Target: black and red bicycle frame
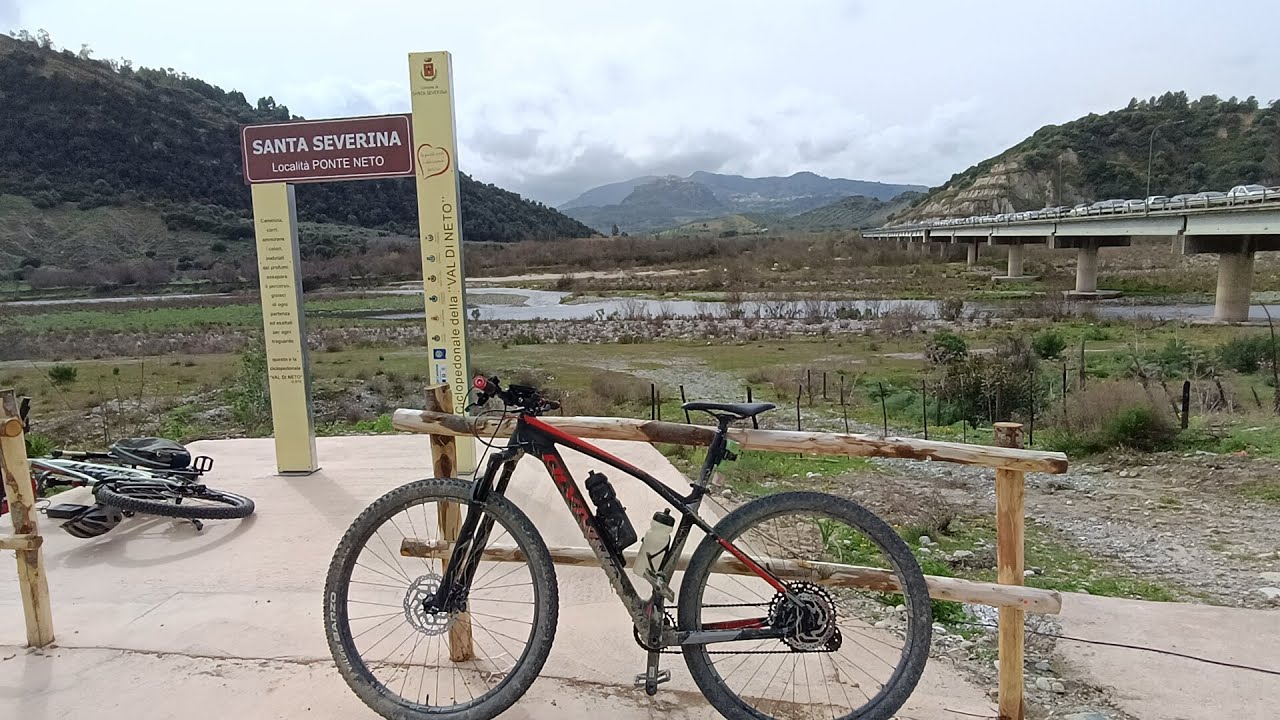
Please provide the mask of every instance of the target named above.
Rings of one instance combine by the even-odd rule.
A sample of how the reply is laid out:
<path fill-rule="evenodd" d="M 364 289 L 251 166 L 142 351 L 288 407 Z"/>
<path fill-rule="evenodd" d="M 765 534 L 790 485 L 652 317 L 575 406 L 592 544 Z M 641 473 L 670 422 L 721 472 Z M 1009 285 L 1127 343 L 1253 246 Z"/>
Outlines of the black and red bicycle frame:
<path fill-rule="evenodd" d="M 721 418 L 719 431 L 711 442 L 701 473 L 685 497 L 640 468 L 545 422 L 530 413 L 521 412 L 507 447 L 490 456 L 484 472 L 473 484 L 468 510 L 440 585 L 442 591 L 425 602 L 431 612 L 457 612 L 465 609 L 466 597 L 488 540 L 493 521 L 484 511 L 490 493 L 504 494 L 520 457 L 531 452 L 543 463 L 584 537 L 631 616 L 638 632 L 663 646 L 782 638 L 786 629 L 769 627 L 767 617 L 706 624 L 697 629 L 663 628 L 661 609 L 668 582 L 674 573 L 691 528 L 695 526 L 778 592 L 790 596 L 785 584 L 732 543 L 716 534 L 712 526 L 696 514 L 716 466 L 726 456 L 728 418 Z M 648 601 L 641 598 L 626 573 L 625 559 L 607 540 L 557 447 L 568 447 L 641 481 L 682 515 Z"/>

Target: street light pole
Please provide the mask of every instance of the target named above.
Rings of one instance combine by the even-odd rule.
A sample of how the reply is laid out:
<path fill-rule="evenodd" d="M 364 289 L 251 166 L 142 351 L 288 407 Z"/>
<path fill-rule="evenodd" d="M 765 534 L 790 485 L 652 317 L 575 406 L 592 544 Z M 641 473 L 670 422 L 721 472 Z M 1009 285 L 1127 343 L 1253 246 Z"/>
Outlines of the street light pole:
<path fill-rule="evenodd" d="M 1147 198 L 1151 198 L 1151 182 L 1154 138 L 1157 131 L 1163 126 L 1181 124 L 1185 120 L 1178 120 L 1176 121 L 1168 121 L 1158 124 L 1151 132 L 1149 139 L 1149 153 L 1147 173 L 1147 183 L 1146 194 L 1144 198 L 1144 205 Z"/>

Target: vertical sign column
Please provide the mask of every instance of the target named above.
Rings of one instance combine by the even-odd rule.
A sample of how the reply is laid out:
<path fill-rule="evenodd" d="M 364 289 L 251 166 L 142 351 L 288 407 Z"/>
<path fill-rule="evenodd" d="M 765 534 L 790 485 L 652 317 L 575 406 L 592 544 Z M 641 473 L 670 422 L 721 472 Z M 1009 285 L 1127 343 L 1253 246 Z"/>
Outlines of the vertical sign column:
<path fill-rule="evenodd" d="M 253 184 L 252 194 L 267 365 L 268 370 L 277 467 L 280 474 L 311 473 L 318 469 L 302 307 L 299 251 L 294 188 L 286 183 Z"/>
<path fill-rule="evenodd" d="M 450 54 L 445 51 L 409 54 L 412 119 L 426 317 L 426 330 L 432 382 L 447 384 L 452 394 L 454 411 L 462 413 L 467 405 L 470 386 L 466 311 L 462 255 L 459 191 Z M 476 464 L 474 445 L 469 442 L 458 442 L 456 473 L 472 473 Z"/>

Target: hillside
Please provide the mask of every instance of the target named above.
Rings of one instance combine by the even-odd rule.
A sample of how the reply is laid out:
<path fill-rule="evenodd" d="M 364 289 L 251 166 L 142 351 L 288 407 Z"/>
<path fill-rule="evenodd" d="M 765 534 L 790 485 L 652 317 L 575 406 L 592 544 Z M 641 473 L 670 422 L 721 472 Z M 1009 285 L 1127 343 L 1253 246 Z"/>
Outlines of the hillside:
<path fill-rule="evenodd" d="M 788 217 L 754 213 L 728 215 L 694 221 L 658 233 L 664 236 L 674 235 L 679 236 L 708 235 L 727 236 L 783 231 L 843 231 L 880 226 L 886 223 L 889 216 L 906 208 L 913 202 L 924 196 L 921 192 L 906 192 L 888 202 L 861 196 L 847 197 L 828 205 Z"/>
<path fill-rule="evenodd" d="M 787 217 L 818 208 L 850 196 L 861 195 L 880 200 L 887 200 L 908 191 L 924 190 L 922 186 L 894 185 L 868 181 L 828 178 L 808 172 L 800 172 L 787 177 L 750 178 L 698 171 L 685 178 L 671 176 L 662 178 L 643 177 L 595 188 L 559 207 L 569 215 L 602 232 L 607 232 L 615 222 L 621 230 L 634 233 L 655 230 L 725 214 L 764 214 Z"/>
<path fill-rule="evenodd" d="M 240 244 L 252 237 L 248 189 L 242 181 L 238 132 L 241 124 L 297 118 L 268 96 L 251 105 L 239 91 L 227 91 L 183 74 L 92 59 L 0 35 L 0 129 L 0 192 L 27 197 L 39 208 L 54 208 L 70 202 L 81 208 L 144 205 L 162 214 L 169 230 L 196 230 Z M 300 220 L 416 236 L 416 201 L 413 183 L 407 179 L 298 186 Z M 461 209 L 465 240 L 498 242 L 589 235 L 591 230 L 551 208 L 462 175 Z M 322 251 L 341 254 L 353 249 L 339 244 Z"/>
<path fill-rule="evenodd" d="M 1151 181 L 1151 194 L 1171 195 L 1209 190 L 1225 191 L 1238 184 L 1280 185 L 1280 101 L 1261 108 L 1255 98 L 1222 100 L 1211 95 L 1190 102 L 1182 91 L 1147 100 L 1132 100 L 1125 109 L 1087 116 L 1065 124 L 1046 126 L 1012 148 L 953 176 L 908 211 L 895 218 L 895 222 L 1009 212 L 1108 199 L 1145 198 L 1148 154 L 1152 131 L 1159 127 L 1154 139 Z"/>

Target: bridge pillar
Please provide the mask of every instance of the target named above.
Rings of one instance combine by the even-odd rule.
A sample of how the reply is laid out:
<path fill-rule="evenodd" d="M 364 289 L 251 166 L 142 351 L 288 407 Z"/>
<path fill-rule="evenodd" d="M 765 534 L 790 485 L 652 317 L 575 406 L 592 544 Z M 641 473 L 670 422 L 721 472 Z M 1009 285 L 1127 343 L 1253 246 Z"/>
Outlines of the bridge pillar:
<path fill-rule="evenodd" d="M 1055 236 L 1050 239 L 1050 247 L 1054 249 L 1075 249 L 1077 253 L 1076 282 L 1075 289 L 1064 291 L 1064 295 L 1073 299 L 1099 299 L 1117 297 L 1122 293 L 1118 291 L 1098 290 L 1099 249 L 1105 247 L 1116 247 L 1129 246 L 1132 238 L 1125 236 Z"/>
<path fill-rule="evenodd" d="M 1008 279 L 1023 278 L 1024 258 L 1024 245 L 1021 243 L 1016 243 L 1008 246 L 1008 255 L 1007 260 L 1008 266 L 1007 275 Z"/>
<path fill-rule="evenodd" d="M 1093 293 L 1097 291 L 1097 276 L 1099 245 L 1095 239 L 1090 238 L 1079 247 L 1077 253 L 1076 283 L 1075 288 L 1076 293 Z"/>
<path fill-rule="evenodd" d="M 971 268 L 977 264 L 978 256 L 978 242 L 967 243 L 967 252 L 966 265 Z"/>
<path fill-rule="evenodd" d="M 1185 234 L 1180 237 L 1183 255 L 1211 253 L 1218 254 L 1219 258 L 1214 319 L 1221 322 L 1243 322 L 1249 320 L 1249 315 L 1255 254 L 1259 251 L 1280 251 L 1280 235 L 1246 234 Z"/>
<path fill-rule="evenodd" d="M 1227 322 L 1243 322 L 1248 320 L 1255 256 L 1255 252 L 1249 250 L 1243 252 L 1223 253 L 1219 254 L 1219 261 L 1214 316 L 1216 320 Z"/>
<path fill-rule="evenodd" d="M 1025 245 L 1033 243 L 1045 243 L 1048 237 L 1032 236 L 1002 236 L 993 234 L 988 239 L 988 243 L 992 245 L 1005 245 L 1008 250 L 1007 260 L 1008 264 L 1007 274 L 1003 276 L 993 276 L 993 281 L 1024 281 L 1037 280 L 1038 276 L 1028 276 L 1024 274 Z"/>

